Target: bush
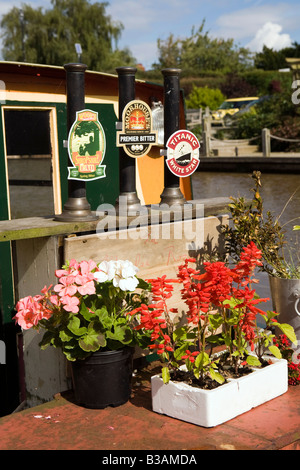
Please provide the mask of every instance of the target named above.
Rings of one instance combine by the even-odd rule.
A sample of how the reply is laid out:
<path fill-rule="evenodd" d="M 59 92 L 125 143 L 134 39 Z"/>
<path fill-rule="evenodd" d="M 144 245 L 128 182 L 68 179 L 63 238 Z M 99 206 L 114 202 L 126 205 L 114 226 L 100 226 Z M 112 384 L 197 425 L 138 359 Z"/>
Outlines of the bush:
<path fill-rule="evenodd" d="M 291 89 L 292 77 L 292 73 L 283 73 L 276 71 L 271 71 L 259 70 L 255 69 L 242 73 L 241 77 L 257 90 L 257 96 L 262 96 L 270 93 L 270 84 L 276 81 L 280 82 L 281 88 L 286 90 Z"/>
<path fill-rule="evenodd" d="M 281 93 L 275 93 L 262 103 L 252 107 L 250 111 L 242 115 L 235 120 L 234 139 L 249 138 L 260 136 L 263 128 L 269 128 L 272 135 L 287 139 L 299 139 L 300 131 L 300 123 L 299 108 L 292 103 L 291 96 L 291 91 L 285 91 Z M 299 151 L 300 143 L 292 142 L 287 142 L 271 139 L 271 151 Z M 258 137 L 259 149 L 261 149 L 261 139 Z"/>
<path fill-rule="evenodd" d="M 226 98 L 223 94 L 219 89 L 213 89 L 206 86 L 204 87 L 196 87 L 194 84 L 192 90 L 189 96 L 186 100 L 186 105 L 188 109 L 196 109 L 209 107 L 212 110 L 217 109 L 222 103 Z"/>
<path fill-rule="evenodd" d="M 275 139 L 271 139 L 271 151 L 283 152 L 286 151 L 292 151 L 299 152 L 300 148 L 300 120 L 296 118 L 292 118 L 288 117 L 285 121 L 278 125 L 270 129 L 270 134 L 280 138 L 287 139 L 298 140 L 298 142 L 293 142 L 283 141 Z"/>
<path fill-rule="evenodd" d="M 228 98 L 232 98 L 257 96 L 257 88 L 246 81 L 245 79 L 234 73 L 231 73 L 226 76 L 226 79 L 221 86 L 221 90 Z"/>

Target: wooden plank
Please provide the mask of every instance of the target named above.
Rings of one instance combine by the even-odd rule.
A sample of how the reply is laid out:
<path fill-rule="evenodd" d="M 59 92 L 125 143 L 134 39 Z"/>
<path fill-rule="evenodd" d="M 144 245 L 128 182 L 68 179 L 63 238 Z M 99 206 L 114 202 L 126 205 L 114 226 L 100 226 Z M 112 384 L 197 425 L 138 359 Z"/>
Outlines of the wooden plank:
<path fill-rule="evenodd" d="M 80 232 L 95 230 L 97 222 L 74 222 L 68 223 L 55 221 L 53 216 L 47 217 L 37 217 L 0 221 L 0 241 L 17 240 L 23 239 L 36 238 Z"/>
<path fill-rule="evenodd" d="M 42 351 L 39 345 L 45 331 L 38 332 L 32 329 L 23 331 L 23 341 L 24 355 L 25 377 L 27 400 L 28 406 L 35 406 L 42 402 L 51 400 L 55 393 L 69 389 L 70 387 L 66 374 L 67 369 L 66 364 L 66 359 L 60 350 L 50 347 Z M 16 275 L 17 281 L 16 285 L 17 299 L 30 295 L 34 295 L 39 294 L 41 290 L 45 285 L 56 284 L 55 270 L 59 268 L 61 264 L 59 253 L 59 241 L 58 237 L 45 237 L 39 238 L 16 241 Z"/>
<path fill-rule="evenodd" d="M 55 276 L 55 270 L 59 268 L 61 264 L 61 260 L 59 254 L 59 237 L 43 237 L 38 238 L 19 240 L 15 242 L 15 262 L 14 266 L 16 278 L 16 294 L 18 298 L 30 295 L 40 294 L 41 289 L 46 285 L 54 284 L 58 281 Z"/>
<path fill-rule="evenodd" d="M 46 216 L 44 217 L 34 217 L 21 219 L 7 220 L 0 221 L 0 241 L 20 240 L 21 239 L 47 237 L 47 236 L 69 234 L 81 232 L 95 232 L 97 225 L 101 219 L 99 216 L 99 221 L 85 222 L 59 222 L 54 220 L 54 216 Z M 198 204 L 204 204 L 204 215 L 207 216 L 216 215 L 228 212 L 228 205 L 230 202 L 230 198 L 221 197 L 216 198 L 193 200 L 192 202 L 194 207 Z M 120 223 L 124 227 L 124 222 L 122 218 L 117 217 L 116 221 L 117 227 Z M 149 218 L 151 218 L 151 206 L 149 209 Z M 132 218 L 128 218 L 129 222 Z"/>

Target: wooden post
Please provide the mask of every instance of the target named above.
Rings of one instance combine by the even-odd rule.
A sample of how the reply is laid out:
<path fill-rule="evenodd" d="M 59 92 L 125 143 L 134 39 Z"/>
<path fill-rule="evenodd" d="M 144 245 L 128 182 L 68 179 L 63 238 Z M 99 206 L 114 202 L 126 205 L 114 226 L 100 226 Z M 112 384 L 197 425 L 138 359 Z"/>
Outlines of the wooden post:
<path fill-rule="evenodd" d="M 210 137 L 209 133 L 207 131 L 203 131 L 202 134 L 203 151 L 203 155 L 207 157 L 209 157 L 211 154 Z"/>
<path fill-rule="evenodd" d="M 162 73 L 164 77 L 164 145 L 166 149 L 166 144 L 170 136 L 179 129 L 180 117 L 180 94 L 179 75 L 182 70 L 174 68 L 170 68 L 168 69 L 163 69 Z M 183 206 L 186 201 L 180 189 L 180 178 L 167 169 L 165 164 L 164 175 L 164 189 L 161 195 L 161 204 L 168 204 L 169 206 L 176 205 Z"/>
<path fill-rule="evenodd" d="M 262 149 L 263 157 L 270 157 L 271 150 L 270 139 L 270 130 L 266 128 L 265 128 L 263 129 L 262 130 Z"/>
<path fill-rule="evenodd" d="M 207 132 L 210 137 L 211 131 L 211 119 L 209 107 L 206 107 L 205 112 L 205 114 L 203 116 L 203 130 Z"/>
<path fill-rule="evenodd" d="M 76 119 L 76 113 L 84 109 L 85 107 L 85 71 L 87 67 L 85 64 L 77 63 L 72 63 L 64 65 L 66 73 L 67 107 L 67 121 L 68 133 Z M 63 212 L 55 217 L 55 220 L 68 222 L 75 221 L 88 221 L 97 220 L 97 216 L 91 212 L 91 207 L 86 198 L 86 185 L 85 181 L 81 181 L 70 179 L 68 179 L 68 200 L 64 205 Z"/>
<path fill-rule="evenodd" d="M 119 150 L 119 182 L 120 192 L 115 204 L 116 212 L 120 213 L 122 205 L 122 209 L 123 213 L 128 211 L 133 212 L 131 211 L 137 212 L 141 210 L 141 204 L 136 191 L 136 166 L 135 158 L 128 156 L 122 146 Z M 118 74 L 119 86 L 119 122 L 122 122 L 122 118 L 123 110 L 129 102 L 135 99 L 135 76 L 137 69 L 134 67 L 125 66 L 123 67 L 118 67 L 116 70 Z"/>

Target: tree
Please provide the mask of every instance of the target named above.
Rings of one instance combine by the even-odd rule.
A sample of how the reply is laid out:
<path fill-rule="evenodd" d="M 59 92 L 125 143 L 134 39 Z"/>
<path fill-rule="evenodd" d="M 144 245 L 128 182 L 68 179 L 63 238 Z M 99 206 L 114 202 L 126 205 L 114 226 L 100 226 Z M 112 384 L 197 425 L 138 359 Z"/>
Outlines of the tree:
<path fill-rule="evenodd" d="M 225 39 L 210 38 L 208 32 L 204 32 L 205 21 L 204 20 L 198 30 L 192 29 L 191 36 L 183 39 L 175 38 L 172 34 L 164 41 L 158 39 L 159 63 L 153 65 L 157 68 L 172 67 L 180 67 L 183 73 L 197 75 L 207 71 L 212 72 L 219 71 L 221 72 L 238 71 L 246 69 L 250 55 L 249 51 L 244 48 L 240 48 L 234 45 L 233 39 Z"/>
<path fill-rule="evenodd" d="M 194 109 L 205 108 L 208 106 L 212 111 L 218 108 L 226 98 L 219 89 L 214 89 L 206 87 L 208 86 L 202 87 L 198 87 L 194 85 L 192 90 L 187 100 L 186 101 L 186 105 L 188 109 Z"/>
<path fill-rule="evenodd" d="M 157 43 L 160 56 L 159 59 L 159 64 L 155 64 L 156 68 L 163 69 L 161 68 L 180 67 L 180 56 L 181 52 L 180 51 L 181 47 L 179 39 L 174 39 L 173 34 L 170 34 L 168 38 L 164 42 L 160 39 L 157 40 Z"/>
<path fill-rule="evenodd" d="M 294 42 L 291 47 L 287 47 L 280 50 L 276 51 L 264 45 L 262 52 L 256 54 L 255 56 L 254 63 L 255 67 L 259 69 L 270 70 L 276 70 L 287 67 L 287 63 L 285 59 L 288 57 L 291 58 L 300 58 L 300 44 Z"/>
<path fill-rule="evenodd" d="M 92 70 L 97 70 L 107 72 L 115 71 L 115 67 L 120 65 L 135 65 L 135 60 L 128 49 L 119 50 L 117 46 L 123 27 L 122 23 L 114 22 L 105 11 L 107 4 L 98 2 L 90 5 L 89 0 L 51 0 L 53 8 L 45 11 L 41 8 L 34 9 L 30 6 L 23 4 L 21 10 L 13 6 L 9 13 L 3 16 L 1 23 L 3 43 L 3 54 L 4 60 L 25 61 L 44 64 L 59 65 L 78 60 L 75 49 L 75 43 L 80 43 L 83 51 L 82 60 Z"/>

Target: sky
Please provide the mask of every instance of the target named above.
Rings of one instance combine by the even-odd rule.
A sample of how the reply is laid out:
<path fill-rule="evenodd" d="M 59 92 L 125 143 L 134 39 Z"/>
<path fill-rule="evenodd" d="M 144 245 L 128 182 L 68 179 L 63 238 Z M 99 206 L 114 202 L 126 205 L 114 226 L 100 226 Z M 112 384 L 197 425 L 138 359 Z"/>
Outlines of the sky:
<path fill-rule="evenodd" d="M 106 13 L 110 15 L 113 21 L 120 22 L 125 26 L 117 46 L 121 48 L 128 47 L 134 56 L 146 69 L 150 69 L 152 64 L 158 60 L 157 39 L 165 40 L 171 33 L 176 38 L 185 38 L 191 36 L 192 27 L 197 29 L 205 19 L 204 31 L 212 38 L 234 39 L 235 45 L 248 47 L 252 53 L 261 51 L 264 44 L 270 48 L 278 50 L 288 46 L 295 42 L 300 43 L 300 4 L 299 0 L 278 1 L 274 0 L 107 0 Z M 42 7 L 46 9 L 52 9 L 50 0 L 8 0 L 0 0 L 0 16 L 8 12 L 13 6 L 20 7 L 22 3 L 30 4 L 33 8 Z M 91 4 L 95 0 L 90 0 Z"/>

